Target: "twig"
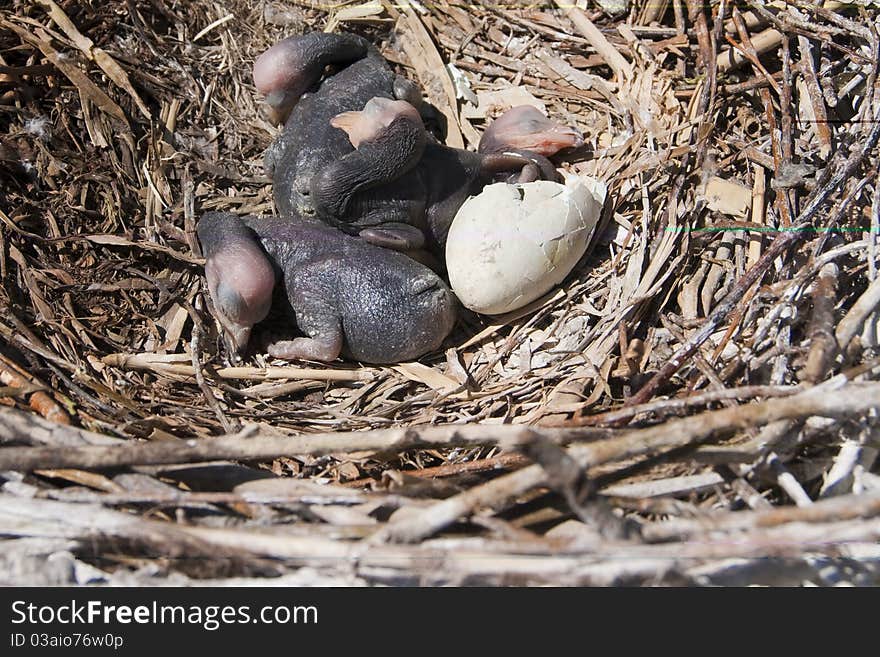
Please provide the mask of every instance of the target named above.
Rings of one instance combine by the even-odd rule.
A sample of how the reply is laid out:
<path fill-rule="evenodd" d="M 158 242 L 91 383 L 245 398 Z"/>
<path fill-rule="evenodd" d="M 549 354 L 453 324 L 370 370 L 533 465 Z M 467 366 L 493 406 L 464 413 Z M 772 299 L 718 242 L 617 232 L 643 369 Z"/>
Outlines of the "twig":
<path fill-rule="evenodd" d="M 569 453 L 585 470 L 612 461 L 694 445 L 706 440 L 719 431 L 750 427 L 783 419 L 825 415 L 835 416 L 861 412 L 880 407 L 880 383 L 861 386 L 846 385 L 836 390 L 825 384 L 794 396 L 698 414 L 687 418 L 669 421 L 659 426 L 625 432 L 621 435 L 591 444 L 569 448 Z M 377 535 L 375 540 L 418 541 L 438 531 L 481 507 L 497 508 L 528 490 L 545 484 L 546 474 L 541 466 L 533 465 L 503 476 L 436 504 L 415 516 L 389 522 Z M 833 380 L 838 387 L 845 379 Z"/>
<path fill-rule="evenodd" d="M 618 80 L 632 78 L 632 66 L 606 38 L 581 9 L 568 2 L 560 0 L 554 0 L 555 4 L 565 13 L 579 31 L 590 43 L 613 70 Z"/>
<path fill-rule="evenodd" d="M 860 329 L 867 317 L 880 305 L 880 277 L 878 277 L 864 291 L 839 323 L 835 334 L 838 347 L 843 351 Z"/>
<path fill-rule="evenodd" d="M 36 447 L 9 447 L 0 449 L 0 470 L 30 470 L 36 468 L 52 468 L 73 467 L 83 469 L 117 467 L 122 465 L 183 463 L 230 459 L 247 460 L 264 460 L 293 455 L 307 455 L 317 456 L 350 452 L 397 452 L 419 448 L 459 447 L 521 442 L 532 429 L 521 425 L 455 425 L 381 429 L 359 432 L 333 432 L 294 436 L 280 435 L 262 435 L 259 427 L 252 425 L 236 435 L 195 440 L 144 443 L 128 442 L 112 446 L 85 447 L 73 446 L 60 449 Z M 58 427 L 31 415 L 0 407 L 0 443 L 26 436 L 35 431 L 58 431 Z M 609 429 L 548 429 L 541 430 L 547 439 L 562 443 L 573 440 L 591 440 L 605 438 L 613 434 Z M 66 431 L 81 435 L 86 442 L 103 437 L 80 429 L 65 427 Z"/>
<path fill-rule="evenodd" d="M 845 495 L 818 501 L 807 507 L 786 507 L 757 512 L 743 511 L 718 514 L 697 519 L 678 519 L 648 524 L 642 528 L 642 537 L 648 542 L 662 542 L 672 540 L 684 540 L 712 532 L 730 532 L 761 528 L 779 527 L 791 523 L 804 523 L 819 524 L 831 521 L 843 521 L 870 517 L 880 514 L 880 491 L 858 495 Z"/>
<path fill-rule="evenodd" d="M 774 82 L 778 83 L 783 80 L 783 75 L 781 71 L 770 75 L 757 75 L 750 79 L 743 82 L 737 83 L 719 85 L 719 91 L 724 94 L 729 95 L 735 95 L 747 91 L 774 86 Z M 799 64 L 795 64 L 791 70 L 799 70 Z"/>
<path fill-rule="evenodd" d="M 727 316 L 738 304 L 754 283 L 758 281 L 775 259 L 799 239 L 799 233 L 789 232 L 780 234 L 761 257 L 735 284 L 729 293 L 719 302 L 700 328 L 678 349 L 664 366 L 634 395 L 627 400 L 626 405 L 636 405 L 646 402 L 664 382 L 668 380 L 699 348 L 706 339 L 717 330 Z"/>
<path fill-rule="evenodd" d="M 756 56 L 764 53 L 778 46 L 784 36 L 781 32 L 773 28 L 769 28 L 757 34 L 752 40 L 754 51 Z M 717 57 L 716 61 L 719 72 L 723 73 L 737 68 L 747 62 L 750 59 L 742 52 L 734 48 L 731 48 L 720 53 Z"/>
<path fill-rule="evenodd" d="M 694 140 L 696 144 L 695 168 L 701 167 L 704 163 L 714 125 L 710 118 L 714 111 L 714 102 L 716 98 L 717 76 L 717 67 L 715 63 L 715 54 L 717 47 L 714 34 L 710 33 L 703 4 L 692 0 L 688 0 L 687 5 L 689 16 L 695 25 L 700 55 L 706 70 L 702 93 L 697 106 L 696 115 L 699 119 L 699 127 L 695 132 L 700 136 Z M 688 155 L 686 154 L 678 177 L 685 175 L 688 164 Z M 678 204 L 669 202 L 670 212 Z M 670 196 L 670 201 L 676 198 L 679 190 L 676 190 L 676 197 Z M 678 187 L 678 179 L 673 188 Z M 723 11 L 724 3 L 719 11 Z"/>
<path fill-rule="evenodd" d="M 831 151 L 832 145 L 832 136 L 825 102 L 819 84 L 813 61 L 811 45 L 809 39 L 803 36 L 798 36 L 798 46 L 800 70 L 804 80 L 813 116 L 815 134 L 821 145 L 819 152 L 821 158 L 827 158 Z"/>
<path fill-rule="evenodd" d="M 448 477 L 518 467 L 527 465 L 531 462 L 525 457 L 516 453 L 505 453 L 493 457 L 432 467 L 401 471 L 404 475 L 421 479 L 429 479 L 443 477 Z M 355 488 L 363 487 L 376 480 L 373 477 L 343 482 L 341 485 L 346 487 Z"/>
<path fill-rule="evenodd" d="M 782 67 L 782 85 L 779 102 L 781 115 L 780 128 L 781 167 L 785 171 L 792 164 L 792 118 L 791 114 L 792 102 L 792 71 L 790 45 L 789 38 L 785 37 L 781 43 Z M 784 188 L 777 190 L 777 198 L 784 198 L 786 202 L 787 217 L 790 222 L 792 209 L 797 209 L 797 188 Z M 782 214 L 781 218 L 783 225 L 787 225 L 785 221 L 786 215 Z"/>
<path fill-rule="evenodd" d="M 201 362 L 200 363 L 202 329 L 198 321 L 198 317 L 190 304 L 186 303 L 186 308 L 190 314 L 193 324 L 191 340 L 191 361 L 196 382 L 209 406 L 212 410 L 226 433 L 240 429 L 238 422 L 231 422 L 221 408 L 216 398 L 204 379 Z"/>
<path fill-rule="evenodd" d="M 755 166 L 753 171 L 754 182 L 753 183 L 751 213 L 751 221 L 762 226 L 766 224 L 766 186 L 765 169 L 761 166 Z M 748 255 L 748 266 L 752 265 L 760 258 L 762 247 L 762 233 L 749 234 Z M 717 348 L 712 359 L 713 363 L 722 352 Z M 728 331 L 727 338 L 732 332 Z M 726 345 L 726 340 L 722 341 Z"/>
<path fill-rule="evenodd" d="M 859 440 L 845 439 L 842 443 L 831 467 L 824 477 L 824 481 L 819 493 L 820 498 L 832 497 L 843 493 L 852 491 L 853 477 L 853 472 L 859 461 L 863 446 Z"/>
<path fill-rule="evenodd" d="M 836 299 L 838 268 L 835 263 L 827 263 L 822 268 L 816 281 L 812 296 L 813 310 L 809 331 L 810 339 L 810 349 L 806 363 L 801 374 L 801 380 L 810 383 L 816 383 L 824 379 L 833 358 L 837 350 L 837 344 L 834 332 L 834 319 L 833 312 Z"/>
<path fill-rule="evenodd" d="M 785 466 L 777 454 L 773 452 L 767 454 L 766 460 L 767 464 L 776 477 L 776 481 L 783 491 L 794 501 L 796 505 L 801 507 L 813 504 L 812 500 L 794 476 Z"/>
<path fill-rule="evenodd" d="M 763 87 L 759 92 L 763 103 L 771 141 L 774 164 L 775 177 L 779 179 L 782 168 L 785 163 L 785 154 L 782 142 L 784 138 L 779 136 L 772 99 L 769 89 Z M 733 18 L 738 30 L 744 51 L 748 56 L 755 70 L 756 75 L 761 74 L 772 80 L 766 70 L 760 63 L 756 49 L 737 9 L 733 13 Z M 791 226 L 791 212 L 787 193 L 783 190 L 777 190 L 776 199 L 776 205 L 781 224 L 785 226 Z M 780 91 L 779 86 L 774 83 L 774 87 L 780 94 L 780 105 L 788 111 L 785 101 L 790 102 L 790 86 L 789 89 L 789 98 L 785 99 L 785 94 Z M 785 78 L 785 72 L 783 72 L 783 85 L 788 84 Z M 780 43 L 786 40 L 780 35 Z M 786 128 L 783 124 L 783 133 Z"/>
<path fill-rule="evenodd" d="M 370 500 L 381 500 L 398 504 L 407 500 L 399 496 L 344 490 L 347 495 L 328 490 L 325 494 L 308 491 L 286 493 L 238 492 L 197 492 L 171 489 L 167 492 L 135 492 L 101 493 L 78 491 L 74 493 L 67 491 L 49 491 L 45 493 L 48 498 L 70 503 L 95 503 L 111 506 L 143 504 L 167 506 L 202 506 L 206 504 L 216 505 L 220 504 L 229 505 L 251 504 L 258 505 L 351 505 L 362 504 Z"/>
<path fill-rule="evenodd" d="M 225 379 L 265 380 L 276 379 L 330 381 L 372 381 L 377 370 L 364 368 L 354 370 L 314 369 L 290 367 L 262 367 L 202 367 L 214 376 Z M 128 369 L 135 369 L 195 378 L 195 371 L 193 367 L 183 363 L 190 360 L 190 356 L 186 354 L 165 354 L 143 353 L 141 354 L 111 354 L 102 358 L 102 362 L 108 365 Z"/>
<path fill-rule="evenodd" d="M 759 526 L 736 542 L 727 535 L 709 536 L 699 543 L 644 545 L 609 541 L 583 550 L 540 539 L 514 542 L 480 539 L 436 542 L 413 546 L 340 541 L 322 537 L 261 532 L 252 528 L 228 529 L 184 526 L 150 520 L 93 505 L 74 505 L 2 495 L 0 499 L 0 526 L 12 528 L 11 535 L 28 535 L 28 531 L 39 531 L 42 535 L 87 538 L 92 545 L 96 535 L 140 543 L 179 557 L 206 557 L 216 560 L 261 555 L 296 565 L 383 577 L 405 574 L 423 583 L 481 582 L 490 577 L 569 585 L 610 584 L 639 577 L 656 583 L 662 575 L 708 559 L 739 557 L 788 556 L 799 558 L 808 550 L 837 550 L 845 543 L 875 541 L 880 533 L 880 521 Z"/>
<path fill-rule="evenodd" d="M 689 338 L 686 344 L 679 348 L 668 361 L 627 403 L 637 404 L 646 402 L 662 384 L 669 379 L 718 327 L 754 283 L 760 279 L 775 259 L 803 237 L 802 231 L 794 230 L 779 235 L 763 255 L 736 283 L 728 294 L 716 307 L 706 320 L 702 327 Z M 835 161 L 828 165 L 833 171 L 824 185 L 815 190 L 811 199 L 802 210 L 795 223 L 795 227 L 805 226 L 813 217 L 836 189 L 849 178 L 858 166 L 868 157 L 880 138 L 880 115 L 874 119 L 871 130 L 860 148 L 853 152 L 841 166 L 837 167 Z"/>
<path fill-rule="evenodd" d="M 6 393 L 12 396 L 19 394 L 27 397 L 30 408 L 48 420 L 62 424 L 70 424 L 70 418 L 68 414 L 50 395 L 47 391 L 47 387 L 41 382 L 22 370 L 12 361 L 0 354 L 0 381 L 11 389 Z"/>
<path fill-rule="evenodd" d="M 148 121 L 152 119 L 151 113 L 132 85 L 126 73 L 122 68 L 106 51 L 95 45 L 93 41 L 82 34 L 62 9 L 52 0 L 38 0 L 38 2 L 46 7 L 52 20 L 71 40 L 86 57 L 97 64 L 112 81 L 129 95 L 143 115 Z"/>
<path fill-rule="evenodd" d="M 230 13 L 220 18 L 219 18 L 208 25 L 198 32 L 192 39 L 193 43 L 197 42 L 200 38 L 204 36 L 214 29 L 235 18 L 234 14 Z"/>

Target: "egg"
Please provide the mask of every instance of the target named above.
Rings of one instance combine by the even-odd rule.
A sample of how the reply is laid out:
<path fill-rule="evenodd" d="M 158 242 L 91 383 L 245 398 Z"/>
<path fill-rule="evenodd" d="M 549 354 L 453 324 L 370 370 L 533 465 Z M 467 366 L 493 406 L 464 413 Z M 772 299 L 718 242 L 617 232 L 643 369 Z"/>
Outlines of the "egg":
<path fill-rule="evenodd" d="M 571 177 L 563 184 L 544 180 L 521 184 L 498 183 L 486 186 L 481 193 L 468 199 L 456 214 L 448 233 L 445 256 L 451 286 L 464 307 L 484 314 L 502 314 L 522 307 L 540 297 L 562 282 L 585 252 L 600 215 L 607 190 L 605 184 L 595 178 Z"/>

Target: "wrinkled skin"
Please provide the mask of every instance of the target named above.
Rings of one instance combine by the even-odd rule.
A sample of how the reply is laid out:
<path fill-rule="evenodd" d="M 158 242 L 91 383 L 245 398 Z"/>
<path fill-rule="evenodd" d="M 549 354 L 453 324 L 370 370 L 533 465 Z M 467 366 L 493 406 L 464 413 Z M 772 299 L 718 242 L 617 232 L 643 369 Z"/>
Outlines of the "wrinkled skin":
<path fill-rule="evenodd" d="M 196 228 L 206 260 L 206 275 L 214 313 L 224 330 L 228 348 L 238 355 L 247 346 L 252 327 L 268 315 L 276 282 L 281 282 L 294 313 L 296 325 L 306 336 L 277 342 L 269 347 L 270 356 L 331 362 L 342 354 L 355 360 L 372 363 L 394 363 L 414 359 L 439 347 L 454 325 L 456 314 L 456 299 L 442 280 L 429 269 L 402 254 L 376 246 L 315 221 L 305 219 L 297 221 L 270 217 L 241 217 L 227 213 L 205 213 Z"/>
<path fill-rule="evenodd" d="M 555 170 L 545 156 L 584 143 L 575 131 L 529 114 L 526 120 L 515 117 L 501 123 L 501 130 L 487 129 L 477 153 L 447 147 L 430 139 L 418 117 L 422 104 L 416 85 L 393 74 L 385 60 L 369 42 L 357 36 L 312 33 L 283 40 L 262 54 L 253 66 L 256 86 L 265 95 L 272 116 L 286 121 L 283 132 L 266 154 L 266 167 L 273 179 L 276 205 L 282 217 L 313 217 L 380 246 L 401 250 L 426 248 L 441 254 L 451 221 L 465 199 L 501 173 L 517 172 L 520 181 L 555 177 Z M 321 77 L 327 64 L 343 67 L 332 75 Z M 405 101 L 390 109 L 386 104 L 393 101 Z M 548 142 L 541 134 L 553 135 Z M 530 145 L 526 151 L 518 143 Z M 382 107 L 370 107 L 378 101 Z"/>

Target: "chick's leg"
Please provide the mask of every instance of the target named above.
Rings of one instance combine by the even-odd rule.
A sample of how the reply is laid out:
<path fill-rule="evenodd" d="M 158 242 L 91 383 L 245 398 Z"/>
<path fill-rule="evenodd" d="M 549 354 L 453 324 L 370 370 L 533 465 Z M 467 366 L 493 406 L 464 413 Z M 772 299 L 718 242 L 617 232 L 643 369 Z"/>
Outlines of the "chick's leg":
<path fill-rule="evenodd" d="M 302 337 L 276 342 L 268 347 L 268 351 L 271 356 L 288 360 L 310 360 L 324 362 L 329 362 L 338 358 L 343 348 L 344 340 L 341 319 L 332 300 L 337 292 L 332 285 L 334 267 L 339 266 L 335 261 L 325 263 L 308 263 L 297 270 L 288 284 L 288 297 L 293 308 L 297 325 L 307 337 Z"/>

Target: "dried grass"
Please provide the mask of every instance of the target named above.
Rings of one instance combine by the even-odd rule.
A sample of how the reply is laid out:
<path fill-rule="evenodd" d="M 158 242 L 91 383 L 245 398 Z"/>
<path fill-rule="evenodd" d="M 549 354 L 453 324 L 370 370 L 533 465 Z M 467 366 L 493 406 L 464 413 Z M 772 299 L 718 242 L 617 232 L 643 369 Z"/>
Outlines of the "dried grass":
<path fill-rule="evenodd" d="M 880 130 L 878 9 L 834 2 L 783 5 L 633 1 L 626 13 L 567 3 L 342 3 L 326 12 L 313 2 L 14 0 L 0 15 L 0 440 L 4 583 L 152 583 L 271 576 L 295 583 L 757 583 L 878 584 L 877 422 L 878 318 L 877 235 L 880 225 L 876 146 Z M 274 209 L 261 155 L 274 136 L 248 77 L 254 56 L 285 35 L 324 28 L 352 30 L 370 37 L 449 119 L 448 144 L 474 144 L 499 101 L 524 95 L 583 131 L 588 147 L 566 159 L 565 170 L 607 179 L 610 199 L 593 249 L 560 289 L 510 317 L 465 316 L 442 352 L 393 367 L 281 365 L 256 356 L 241 367 L 227 367 L 205 305 L 195 221 L 207 209 L 266 214 Z M 34 569 L 33 562 L 61 552 L 79 569 Z M 453 63 L 471 88 L 458 91 L 441 64 Z M 478 109 L 455 95 L 481 99 Z"/>

